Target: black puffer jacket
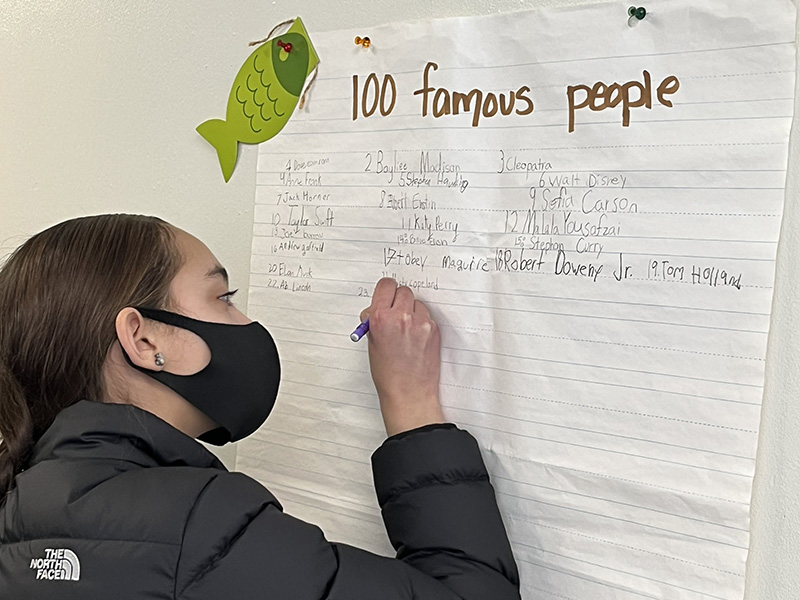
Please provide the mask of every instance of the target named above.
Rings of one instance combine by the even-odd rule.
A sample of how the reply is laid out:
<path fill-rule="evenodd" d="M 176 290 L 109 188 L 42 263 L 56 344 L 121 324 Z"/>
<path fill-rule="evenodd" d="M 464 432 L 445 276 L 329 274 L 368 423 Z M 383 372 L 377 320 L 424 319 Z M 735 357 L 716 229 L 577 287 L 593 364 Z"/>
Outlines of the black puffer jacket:
<path fill-rule="evenodd" d="M 346 545 L 328 543 L 318 528 L 282 513 L 280 504 L 261 484 L 242 474 L 227 472 L 215 457 L 195 441 L 149 413 L 127 405 L 111 405 L 84 401 L 62 412 L 36 446 L 30 467 L 16 478 L 16 486 L 0 510 L 0 600 L 232 599 L 291 600 L 502 600 L 519 598 L 517 569 L 475 439 L 452 425 L 429 426 L 388 439 L 373 455 L 374 479 L 386 527 L 400 560 L 381 557 Z"/>

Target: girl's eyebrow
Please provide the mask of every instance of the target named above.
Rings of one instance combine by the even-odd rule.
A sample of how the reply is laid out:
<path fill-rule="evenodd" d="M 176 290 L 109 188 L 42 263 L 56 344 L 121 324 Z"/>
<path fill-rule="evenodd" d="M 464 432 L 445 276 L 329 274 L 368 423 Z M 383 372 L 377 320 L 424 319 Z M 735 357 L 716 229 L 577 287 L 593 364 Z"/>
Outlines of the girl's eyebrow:
<path fill-rule="evenodd" d="M 212 269 L 207 272 L 205 276 L 207 278 L 211 278 L 219 276 L 223 278 L 227 286 L 229 282 L 229 277 L 226 269 L 220 265 L 215 265 Z"/>

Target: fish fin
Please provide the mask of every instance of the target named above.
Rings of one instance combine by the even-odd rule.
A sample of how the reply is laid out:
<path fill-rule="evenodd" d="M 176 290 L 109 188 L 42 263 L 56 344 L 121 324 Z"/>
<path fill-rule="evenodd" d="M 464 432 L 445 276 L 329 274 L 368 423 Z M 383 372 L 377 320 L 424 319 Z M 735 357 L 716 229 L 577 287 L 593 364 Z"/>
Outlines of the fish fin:
<path fill-rule="evenodd" d="M 238 140 L 226 121 L 218 119 L 212 119 L 199 125 L 196 129 L 199 134 L 214 147 L 217 152 L 219 161 L 225 181 L 229 182 L 235 167 L 238 154 Z"/>

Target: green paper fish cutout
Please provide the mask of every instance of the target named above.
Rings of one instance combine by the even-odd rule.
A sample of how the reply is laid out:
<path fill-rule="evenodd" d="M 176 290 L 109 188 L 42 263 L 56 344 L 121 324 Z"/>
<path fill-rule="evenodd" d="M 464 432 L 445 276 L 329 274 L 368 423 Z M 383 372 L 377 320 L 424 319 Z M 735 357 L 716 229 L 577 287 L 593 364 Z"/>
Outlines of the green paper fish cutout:
<path fill-rule="evenodd" d="M 318 64 L 319 60 L 301 20 L 297 18 L 286 33 L 276 36 L 259 46 L 248 58 L 240 69 L 234 81 L 227 104 L 225 120 L 213 119 L 205 122 L 197 127 L 197 132 L 216 149 L 224 178 L 228 183 L 236 165 L 239 142 L 253 144 L 261 143 L 277 135 L 284 127 L 295 110 L 307 78 Z"/>

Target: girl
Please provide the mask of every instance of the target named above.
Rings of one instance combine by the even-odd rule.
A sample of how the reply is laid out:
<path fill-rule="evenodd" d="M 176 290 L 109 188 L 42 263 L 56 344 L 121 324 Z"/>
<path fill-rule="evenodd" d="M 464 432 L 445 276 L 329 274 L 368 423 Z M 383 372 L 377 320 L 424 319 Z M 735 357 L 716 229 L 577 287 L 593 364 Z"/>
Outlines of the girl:
<path fill-rule="evenodd" d="M 279 502 L 267 489 L 243 474 L 230 472 L 194 438 L 218 444 L 239 440 L 262 426 L 276 398 L 281 370 L 276 348 L 268 331 L 242 314 L 232 303 L 225 269 L 198 239 L 152 216 L 104 215 L 66 221 L 34 236 L 13 253 L 0 273 L 0 598 L 49 600 L 129 598 L 153 599 L 432 600 L 501 600 L 519 598 L 518 574 L 478 446 L 468 433 L 444 422 L 439 401 L 440 335 L 425 306 L 391 279 L 378 281 L 369 309 L 369 359 L 388 438 L 372 457 L 374 480 L 388 535 L 398 553 L 395 560 L 327 541 L 318 528 L 283 513 Z"/>

